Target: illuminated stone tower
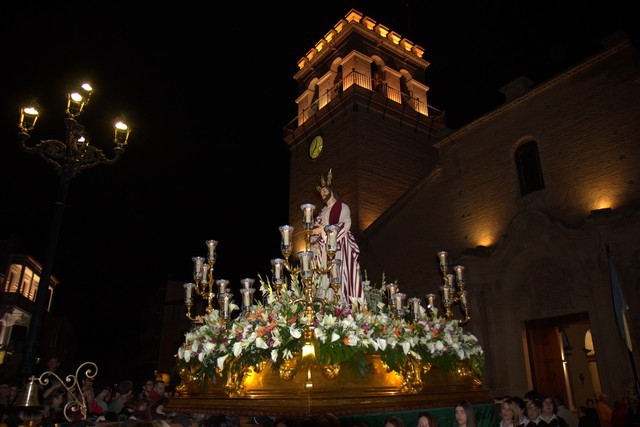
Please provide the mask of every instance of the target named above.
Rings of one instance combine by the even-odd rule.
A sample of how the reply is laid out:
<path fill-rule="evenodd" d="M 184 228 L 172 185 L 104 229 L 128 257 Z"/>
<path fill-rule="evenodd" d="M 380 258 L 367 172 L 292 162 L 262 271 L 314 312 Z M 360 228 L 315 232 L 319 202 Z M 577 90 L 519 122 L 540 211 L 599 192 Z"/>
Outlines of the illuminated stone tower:
<path fill-rule="evenodd" d="M 438 163 L 437 154 L 433 146 L 446 128 L 443 112 L 429 105 L 427 100 L 428 88 L 423 82 L 428 63 L 423 57 L 423 48 L 356 10 L 351 10 L 298 61 L 299 70 L 294 76 L 299 86 L 298 115 L 286 128 L 285 140 L 291 153 L 289 222 L 296 228 L 296 251 L 302 246 L 300 204 L 310 202 L 321 208 L 321 201 L 315 189 L 321 176 L 332 168 L 335 186 L 341 197 L 351 208 L 353 224 L 351 229 L 357 236 L 384 213 L 399 197 L 421 178 L 434 171 Z"/>

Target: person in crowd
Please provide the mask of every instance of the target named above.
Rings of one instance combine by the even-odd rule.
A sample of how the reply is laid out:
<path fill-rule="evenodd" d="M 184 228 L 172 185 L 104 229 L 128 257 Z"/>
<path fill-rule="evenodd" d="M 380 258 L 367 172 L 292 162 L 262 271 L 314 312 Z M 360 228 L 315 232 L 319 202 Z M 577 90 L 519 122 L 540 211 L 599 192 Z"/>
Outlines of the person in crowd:
<path fill-rule="evenodd" d="M 537 425 L 541 426 L 558 427 L 567 427 L 567 424 L 565 420 L 557 416 L 557 410 L 555 402 L 553 398 L 549 396 L 545 396 L 542 401 L 542 406 L 540 416 L 541 422 Z"/>
<path fill-rule="evenodd" d="M 417 425 L 416 423 L 417 427 L 439 427 L 436 419 L 434 415 L 430 412 L 426 411 L 423 411 L 418 414 Z"/>
<path fill-rule="evenodd" d="M 62 387 L 57 387 L 51 391 L 45 401 L 43 408 L 43 424 L 52 425 L 66 421 L 64 410 L 67 401 L 66 399 L 67 391 Z"/>
<path fill-rule="evenodd" d="M 120 415 L 124 418 L 131 420 L 148 421 L 152 420 L 152 416 L 150 410 L 149 403 L 148 399 L 135 396 L 132 396 L 125 404 L 124 408 L 120 411 L 119 415 Z"/>
<path fill-rule="evenodd" d="M 454 409 L 455 419 L 458 427 L 477 427 L 476 421 L 475 414 L 472 406 L 470 402 L 466 400 L 462 400 L 456 404 Z"/>
<path fill-rule="evenodd" d="M 527 417 L 529 421 L 526 425 L 526 427 L 534 427 L 538 426 L 541 420 L 540 416 L 542 408 L 542 404 L 540 400 L 536 398 L 534 398 L 527 401 Z"/>
<path fill-rule="evenodd" d="M 625 427 L 628 415 L 629 409 L 627 405 L 628 399 L 621 399 L 614 401 L 614 403 L 611 418 L 611 427 Z"/>
<path fill-rule="evenodd" d="M 500 405 L 500 420 L 498 423 L 498 427 L 521 427 L 521 415 L 519 409 L 514 401 L 509 397 L 504 397 Z"/>
<path fill-rule="evenodd" d="M 153 390 L 154 386 L 154 379 L 152 378 L 148 378 L 144 381 L 141 392 L 137 395 L 140 397 L 144 398 L 151 399 L 150 395 Z"/>
<path fill-rule="evenodd" d="M 327 265 L 327 236 L 324 228 L 329 225 L 337 225 L 339 229 L 337 236 L 337 247 L 335 259 L 340 260 L 340 279 L 341 286 L 339 292 L 340 300 L 346 304 L 352 304 L 353 299 L 364 299 L 364 294 L 359 265 L 360 249 L 351 230 L 352 221 L 349 206 L 340 200 L 337 192 L 332 185 L 332 173 L 330 169 L 326 177 L 321 177 L 320 184 L 317 189 L 325 205 L 315 219 L 312 242 L 316 247 L 318 262 L 325 269 Z M 322 284 L 325 293 L 328 286 L 328 282 Z"/>
<path fill-rule="evenodd" d="M 128 401 L 132 398 L 134 394 L 133 389 L 133 382 L 130 380 L 123 380 L 118 384 L 117 388 L 118 396 L 112 400 L 109 404 L 109 411 L 119 414 L 123 409 Z"/>
<path fill-rule="evenodd" d="M 109 410 L 108 406 L 111 399 L 111 386 L 105 382 L 99 381 L 94 382 L 94 387 L 95 399 L 96 405 L 102 408 L 102 413 L 103 413 Z"/>
<path fill-rule="evenodd" d="M 512 396 L 511 398 L 514 402 L 518 411 L 520 414 L 519 419 L 520 417 L 520 422 L 522 426 L 526 426 L 528 424 L 529 420 L 527 414 L 527 410 L 526 403 L 522 397 L 518 396 Z"/>
<path fill-rule="evenodd" d="M 151 417 L 154 419 L 168 419 L 169 417 L 164 410 L 165 405 L 169 403 L 169 398 L 164 397 L 156 401 L 151 404 L 150 409 Z"/>
<path fill-rule="evenodd" d="M 161 379 L 156 379 L 153 383 L 153 388 L 149 391 L 149 395 L 148 400 L 152 403 L 157 401 L 165 397 L 165 382 Z"/>
<path fill-rule="evenodd" d="M 608 402 L 608 396 L 605 394 L 600 394 L 597 402 L 595 407 L 600 421 L 601 427 L 611 427 L 611 423 L 612 409 Z"/>
<path fill-rule="evenodd" d="M 315 418 L 313 423 L 314 427 L 341 427 L 341 422 L 339 418 L 334 414 L 330 412 L 325 413 L 321 414 Z"/>
<path fill-rule="evenodd" d="M 201 427 L 240 427 L 240 419 L 234 415 L 218 414 L 207 416 L 201 423 Z"/>
<path fill-rule="evenodd" d="M 600 422 L 598 417 L 597 412 L 594 407 L 581 406 L 578 410 L 578 427 L 600 427 Z"/>
<path fill-rule="evenodd" d="M 557 411 L 556 412 L 557 416 L 562 419 L 566 422 L 568 427 L 578 427 L 578 417 L 570 410 L 565 406 L 564 402 L 564 398 L 559 394 L 554 395 L 554 399 Z"/>
<path fill-rule="evenodd" d="M 594 408 L 596 407 L 596 403 L 594 399 L 589 398 L 587 399 L 586 400 L 586 407 L 589 408 Z"/>
<path fill-rule="evenodd" d="M 87 413 L 88 417 L 92 418 L 96 418 L 103 415 L 104 411 L 102 407 L 98 405 L 97 400 L 96 402 L 93 386 L 88 388 L 84 388 L 82 393 L 85 400 Z"/>
<path fill-rule="evenodd" d="M 405 427 L 405 422 L 400 418 L 396 416 L 390 416 L 386 418 L 384 425 L 384 427 Z"/>

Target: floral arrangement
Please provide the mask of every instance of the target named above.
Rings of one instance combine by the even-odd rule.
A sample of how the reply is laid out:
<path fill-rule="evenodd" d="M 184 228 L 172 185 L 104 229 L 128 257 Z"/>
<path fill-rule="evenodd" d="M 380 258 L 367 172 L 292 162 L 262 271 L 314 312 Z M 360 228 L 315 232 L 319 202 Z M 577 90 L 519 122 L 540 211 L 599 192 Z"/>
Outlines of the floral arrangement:
<path fill-rule="evenodd" d="M 365 299 L 353 302 L 350 307 L 331 303 L 318 305 L 311 325 L 304 313 L 305 304 L 301 287 L 294 277 L 288 287 L 276 293 L 270 282 L 260 278 L 263 300 L 234 318 L 223 319 L 219 310 L 214 309 L 198 319 L 190 331 L 185 334 L 185 341 L 178 351 L 177 369 L 189 368 L 192 374 L 213 380 L 245 372 L 250 368 L 257 368 L 265 363 L 272 363 L 277 369 L 285 360 L 300 356 L 305 341 L 303 334 L 305 328 L 312 328 L 317 362 L 324 365 L 343 364 L 364 376 L 368 371 L 366 355 L 378 354 L 389 369 L 399 371 L 408 359 L 423 364 L 430 363 L 454 372 L 459 361 L 465 361 L 474 373 L 481 375 L 484 364 L 484 353 L 475 336 L 464 331 L 458 320 L 448 320 L 439 316 L 436 309 L 429 314 L 421 307 L 420 319 L 398 317 L 391 314 L 384 302 L 385 286 L 375 287 L 364 279 Z M 232 310 L 238 310 L 237 305 L 231 304 Z"/>

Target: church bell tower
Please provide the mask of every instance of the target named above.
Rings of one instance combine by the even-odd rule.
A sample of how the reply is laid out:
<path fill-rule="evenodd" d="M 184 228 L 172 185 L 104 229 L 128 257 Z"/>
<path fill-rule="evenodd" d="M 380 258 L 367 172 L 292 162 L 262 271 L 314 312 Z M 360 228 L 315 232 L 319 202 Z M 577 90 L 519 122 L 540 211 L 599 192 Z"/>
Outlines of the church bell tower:
<path fill-rule="evenodd" d="M 290 151 L 290 184 L 289 223 L 294 226 L 294 251 L 303 249 L 302 231 L 299 226 L 302 216 L 300 205 L 313 202 L 317 213 L 323 206 L 316 188 L 321 178 L 332 168 L 334 187 L 343 201 L 350 206 L 352 218 L 352 231 L 357 237 L 375 221 L 406 191 L 421 178 L 429 174 L 438 165 L 437 152 L 433 147 L 446 127 L 444 113 L 428 104 L 427 97 L 429 88 L 423 83 L 428 63 L 423 57 L 423 48 L 353 8 L 327 32 L 298 62 L 299 69 L 294 76 L 298 84 L 298 116 L 287 126 L 284 139 Z"/>

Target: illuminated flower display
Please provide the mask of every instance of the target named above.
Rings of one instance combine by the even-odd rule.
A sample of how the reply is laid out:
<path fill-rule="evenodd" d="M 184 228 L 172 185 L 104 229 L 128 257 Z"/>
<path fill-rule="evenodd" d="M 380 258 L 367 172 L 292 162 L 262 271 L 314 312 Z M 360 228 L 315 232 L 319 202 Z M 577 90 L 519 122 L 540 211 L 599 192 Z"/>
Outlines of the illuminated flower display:
<path fill-rule="evenodd" d="M 326 366 L 338 364 L 354 370 L 361 375 L 367 375 L 366 356 L 377 354 L 389 369 L 398 371 L 409 361 L 436 365 L 445 370 L 454 371 L 458 362 L 464 361 L 475 374 L 481 375 L 484 363 L 484 353 L 476 337 L 464 331 L 458 320 L 449 320 L 439 316 L 435 309 L 429 313 L 422 308 L 419 316 L 397 316 L 384 302 L 384 284 L 378 288 L 365 281 L 365 299 L 352 302 L 351 307 L 330 303 L 318 304 L 312 323 L 304 313 L 305 304 L 301 287 L 294 277 L 287 289 L 276 292 L 269 281 L 260 278 L 263 301 L 225 319 L 217 308 L 200 317 L 185 337 L 185 341 L 178 351 L 178 368 L 190 368 L 190 372 L 213 380 L 243 373 L 268 363 L 277 368 L 287 360 L 299 357 L 307 341 L 305 331 L 311 330 L 316 362 Z M 237 305 L 231 304 L 232 309 L 238 310 Z"/>

